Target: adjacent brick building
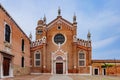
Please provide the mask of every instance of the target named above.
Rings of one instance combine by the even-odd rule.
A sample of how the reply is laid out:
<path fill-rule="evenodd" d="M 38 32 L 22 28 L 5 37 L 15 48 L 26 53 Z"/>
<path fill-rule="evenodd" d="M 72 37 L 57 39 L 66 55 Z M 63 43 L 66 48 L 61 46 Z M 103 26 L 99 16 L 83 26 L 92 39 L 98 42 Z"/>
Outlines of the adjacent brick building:
<path fill-rule="evenodd" d="M 92 70 L 93 70 L 92 74 L 95 75 L 112 75 L 117 76 L 115 75 L 119 76 L 118 75 L 120 76 L 120 60 L 92 60 Z"/>
<path fill-rule="evenodd" d="M 120 75 L 120 60 L 92 60 L 92 52 L 91 39 L 91 35 L 89 31 L 86 38 L 88 39 L 84 40 L 79 38 L 77 38 L 77 28 L 76 15 L 73 16 L 73 22 L 70 22 L 65 19 L 61 16 L 61 11 L 59 8 L 58 12 L 58 16 L 54 20 L 47 24 L 46 19 L 45 15 L 44 18 L 38 21 L 36 29 L 36 40 L 32 42 L 32 35 L 29 36 L 29 39 L 27 36 L 21 29 L 13 19 L 4 8 L 0 5 L 0 37 L 1 35 L 0 42 L 0 78 L 8 77 L 12 77 L 18 75 L 45 73 L 58 74 L 67 74 L 72 73 L 84 75 Z M 107 66 L 108 64 L 112 66 Z"/>
<path fill-rule="evenodd" d="M 30 74 L 30 40 L 13 19 L 8 13 L 2 6 L 1 4 L 0 6 L 0 78 L 7 77 L 13 77 L 11 76 L 19 75 Z"/>

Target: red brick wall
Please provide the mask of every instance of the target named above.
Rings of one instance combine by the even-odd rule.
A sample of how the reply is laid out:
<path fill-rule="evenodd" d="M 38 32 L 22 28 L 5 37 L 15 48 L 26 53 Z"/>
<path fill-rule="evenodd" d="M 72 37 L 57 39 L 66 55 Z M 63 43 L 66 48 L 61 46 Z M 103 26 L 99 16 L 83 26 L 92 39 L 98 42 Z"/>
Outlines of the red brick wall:
<path fill-rule="evenodd" d="M 110 75 L 119 75 L 120 77 L 120 64 L 119 66 L 115 66 L 107 68 L 107 74 Z"/>
<path fill-rule="evenodd" d="M 42 35 L 46 36 L 47 41 L 46 46 L 46 69 L 47 67 L 46 72 L 49 72 L 50 74 L 51 70 L 51 56 L 52 52 L 55 52 L 58 48 L 58 47 L 54 42 L 54 36 L 59 33 L 63 34 L 64 35 L 66 39 L 65 43 L 61 45 L 61 49 L 66 52 L 67 52 L 68 58 L 68 72 L 71 73 L 76 72 L 74 73 L 79 72 L 80 72 L 79 69 L 80 69 L 78 65 L 78 52 L 81 50 L 85 51 L 86 57 L 86 67 L 84 68 L 84 72 L 82 73 L 89 73 L 89 69 L 88 66 L 90 66 L 91 62 L 91 48 L 89 48 L 81 46 L 79 46 L 81 47 L 77 46 L 76 42 L 74 45 L 73 40 L 73 35 L 76 35 L 76 27 L 75 27 L 71 24 L 70 24 L 67 22 L 65 23 L 61 21 L 61 23 L 55 22 L 54 21 L 51 23 L 55 23 L 51 25 L 50 23 L 47 27 L 48 27 L 50 28 L 46 29 L 46 33 L 44 30 Z M 33 61 L 33 57 L 32 57 L 34 53 L 32 53 L 36 50 L 41 50 L 44 48 L 40 48 L 35 47 L 30 49 L 32 50 L 31 56 Z M 36 38 L 37 39 L 38 39 L 42 36 L 39 36 L 37 33 Z M 58 26 L 61 26 L 61 29 L 59 30 L 58 31 Z M 74 65 L 76 65 L 76 69 L 75 70 Z M 32 68 L 35 69 L 35 70 L 39 68 L 34 68 L 36 67 Z M 40 67 L 41 68 L 44 66 Z M 59 18 L 58 16 L 57 18 Z M 36 29 L 38 29 L 37 27 Z M 44 52 L 43 54 L 45 54 Z"/>
<path fill-rule="evenodd" d="M 27 71 L 23 73 L 24 74 L 26 74 L 30 73 L 29 69 L 28 69 L 30 66 L 30 42 L 28 38 L 22 31 L 19 27 L 19 26 L 15 24 L 14 20 L 11 18 L 10 17 L 7 12 L 5 12 L 1 7 L 0 10 L 0 37 L 1 35 L 0 42 L 0 50 L 4 50 L 5 46 L 4 45 L 4 40 L 5 42 L 4 37 L 5 39 L 4 34 L 5 26 L 4 26 L 6 22 L 10 27 L 11 29 L 11 43 L 10 43 L 12 47 L 11 46 L 11 51 L 10 53 L 14 55 L 13 60 L 14 72 L 15 74 L 18 70 L 22 71 L 24 69 L 22 68 L 21 67 L 21 57 L 24 56 L 25 60 L 25 68 L 27 68 Z M 24 53 L 22 53 L 21 48 L 21 40 L 24 39 L 25 43 L 25 49 Z M 21 72 L 20 76 L 22 74 L 22 73 Z"/>
<path fill-rule="evenodd" d="M 108 63 L 108 64 L 112 64 L 113 66 L 112 67 L 108 67 L 106 68 L 106 75 L 120 75 L 120 64 L 119 63 L 116 63 L 116 66 L 115 63 Z M 94 70 L 94 68 L 98 68 L 99 69 L 99 75 L 103 75 L 102 70 L 104 69 L 101 66 L 104 65 L 104 63 L 92 63 L 93 70 Z M 93 72 L 94 72 L 94 71 Z"/>
<path fill-rule="evenodd" d="M 42 73 L 43 72 L 42 68 L 43 70 L 43 49 L 42 45 L 37 47 L 31 48 L 31 65 L 32 63 L 31 68 L 31 72 L 34 73 Z M 36 51 L 39 51 L 40 53 L 41 59 L 41 63 L 40 67 L 36 67 L 35 65 L 35 61 L 34 60 L 35 56 L 34 56 Z"/>

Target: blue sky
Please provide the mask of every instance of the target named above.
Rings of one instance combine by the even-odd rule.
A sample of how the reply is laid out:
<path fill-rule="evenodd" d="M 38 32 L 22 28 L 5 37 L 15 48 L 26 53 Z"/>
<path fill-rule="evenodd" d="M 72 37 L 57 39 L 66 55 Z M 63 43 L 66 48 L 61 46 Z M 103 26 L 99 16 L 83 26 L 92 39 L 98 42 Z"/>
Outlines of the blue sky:
<path fill-rule="evenodd" d="M 24 32 L 25 32 L 28 36 L 30 32 L 32 33 L 33 37 L 35 37 L 35 29 L 37 25 L 37 21 L 42 18 L 45 14 L 47 18 L 47 23 L 48 23 L 53 20 L 57 17 L 57 11 L 59 6 L 60 6 L 62 14 L 63 17 L 69 21 L 72 22 L 72 19 L 75 12 L 77 16 L 78 28 L 77 33 L 77 37 L 84 39 L 88 39 L 86 37 L 88 30 L 90 30 L 92 37 L 92 58 L 95 59 L 120 59 L 120 17 L 120 0 L 0 0 L 0 2 L 8 12 L 18 24 Z M 32 39 L 34 40 L 36 38 Z"/>

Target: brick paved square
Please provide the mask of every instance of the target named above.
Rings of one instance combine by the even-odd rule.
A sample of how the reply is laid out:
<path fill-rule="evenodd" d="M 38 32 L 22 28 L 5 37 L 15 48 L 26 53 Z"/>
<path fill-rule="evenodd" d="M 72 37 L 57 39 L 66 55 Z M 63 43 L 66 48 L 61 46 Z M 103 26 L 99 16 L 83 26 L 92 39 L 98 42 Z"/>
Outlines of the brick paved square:
<path fill-rule="evenodd" d="M 120 76 L 89 76 L 85 75 L 87 76 L 79 75 L 57 75 L 45 74 L 41 74 L 39 75 L 29 75 L 21 76 L 17 76 L 13 78 L 8 78 L 0 79 L 1 80 L 62 80 L 60 79 L 65 80 L 120 80 Z"/>

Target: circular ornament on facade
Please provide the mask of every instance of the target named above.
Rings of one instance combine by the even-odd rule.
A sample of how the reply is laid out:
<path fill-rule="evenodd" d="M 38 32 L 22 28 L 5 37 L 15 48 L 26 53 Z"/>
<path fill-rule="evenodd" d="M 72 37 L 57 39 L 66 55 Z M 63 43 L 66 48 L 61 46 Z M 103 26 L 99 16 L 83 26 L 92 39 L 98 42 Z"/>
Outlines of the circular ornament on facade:
<path fill-rule="evenodd" d="M 63 44 L 65 42 L 65 38 L 64 35 L 63 35 L 59 33 L 60 34 L 56 34 L 54 38 L 54 42 L 57 44 Z"/>
<path fill-rule="evenodd" d="M 61 30 L 61 26 L 58 26 L 58 30 Z"/>

